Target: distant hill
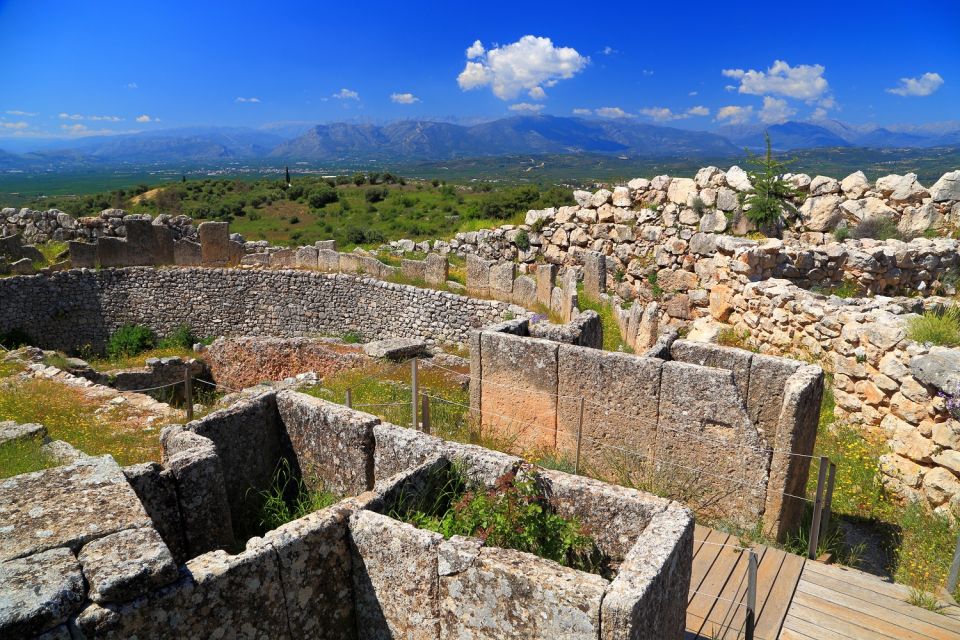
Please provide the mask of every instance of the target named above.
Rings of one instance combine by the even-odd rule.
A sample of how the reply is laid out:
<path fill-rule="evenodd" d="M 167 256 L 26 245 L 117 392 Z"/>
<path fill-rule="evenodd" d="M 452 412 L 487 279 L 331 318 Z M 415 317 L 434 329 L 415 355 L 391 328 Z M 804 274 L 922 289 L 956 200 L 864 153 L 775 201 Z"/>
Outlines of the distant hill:
<path fill-rule="evenodd" d="M 164 130 L 155 132 L 88 137 L 69 141 L 38 141 L 30 152 L 15 153 L 28 148 L 18 139 L 0 140 L 0 147 L 15 143 L 13 150 L 0 153 L 0 171 L 35 171 L 99 170 L 117 167 L 224 167 L 238 163 L 275 166 L 279 164 L 312 163 L 331 168 L 361 166 L 368 162 L 397 163 L 438 162 L 506 156 L 574 155 L 608 156 L 612 159 L 674 162 L 679 159 L 695 163 L 708 159 L 735 161 L 743 156 L 743 149 L 763 150 L 765 132 L 769 132 L 776 151 L 791 152 L 814 149 L 927 149 L 960 145 L 960 121 L 918 126 L 903 125 L 883 128 L 870 125 L 853 125 L 834 120 L 758 125 L 725 126 L 713 133 L 644 123 L 631 119 L 608 120 L 539 115 L 510 117 L 477 124 L 460 124 L 412 119 L 380 125 L 339 122 L 330 124 L 280 123 L 261 128 L 195 127 Z"/>

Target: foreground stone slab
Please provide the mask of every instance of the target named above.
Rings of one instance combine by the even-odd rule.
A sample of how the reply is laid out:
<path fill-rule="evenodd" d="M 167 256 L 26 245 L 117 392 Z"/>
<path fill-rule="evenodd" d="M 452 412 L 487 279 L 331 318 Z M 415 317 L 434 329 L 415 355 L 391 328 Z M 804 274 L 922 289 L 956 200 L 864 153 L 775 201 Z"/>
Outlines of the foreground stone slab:
<path fill-rule="evenodd" d="M 144 594 L 150 590 L 170 583 L 178 579 L 178 570 L 170 551 L 156 531 L 151 528 L 122 531 L 87 544 L 79 554 L 84 576 L 89 584 L 89 598 L 95 602 L 120 602 L 129 600 Z"/>
<path fill-rule="evenodd" d="M 108 455 L 84 458 L 68 465 L 13 477 L 0 482 L 0 561 L 27 556 L 60 546 L 77 550 L 88 542 L 122 530 L 152 526 L 150 519 L 117 463 Z"/>
<path fill-rule="evenodd" d="M 64 622 L 84 601 L 84 583 L 79 564 L 70 549 L 62 548 L 40 553 L 24 558 L 0 563 L 0 638 L 22 638 L 31 637 Z"/>
<path fill-rule="evenodd" d="M 397 361 L 401 361 L 409 358 L 418 357 L 424 354 L 427 348 L 427 343 L 421 340 L 405 338 L 393 338 L 389 339 L 367 343 L 363 348 L 366 355 L 376 358 L 384 358 Z"/>
<path fill-rule="evenodd" d="M 500 548 L 482 548 L 470 568 L 440 578 L 440 594 L 441 638 L 477 639 L 520 639 L 533 638 L 594 639 L 599 636 L 601 604 L 608 582 L 600 576 L 577 571 L 527 553 Z"/>
<path fill-rule="evenodd" d="M 37 439 L 41 439 L 47 435 L 47 430 L 43 425 L 32 423 L 24 424 L 20 424 L 10 421 L 0 422 L 0 444 L 24 440 Z"/>

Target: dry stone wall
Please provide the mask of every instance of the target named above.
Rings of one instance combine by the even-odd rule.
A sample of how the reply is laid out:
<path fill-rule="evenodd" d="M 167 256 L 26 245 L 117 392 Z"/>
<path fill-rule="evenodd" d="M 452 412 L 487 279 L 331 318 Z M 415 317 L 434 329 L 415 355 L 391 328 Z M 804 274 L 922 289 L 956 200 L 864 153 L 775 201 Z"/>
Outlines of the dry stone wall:
<path fill-rule="evenodd" d="M 240 270 L 197 268 L 130 268 L 102 270 L 75 270 L 51 274 L 0 279 L 0 334 L 18 328 L 28 332 L 40 347 L 73 350 L 87 344 L 101 350 L 111 333 L 125 324 L 145 324 L 163 337 L 184 323 L 200 336 L 306 336 L 320 334 L 340 335 L 352 330 L 371 340 L 396 337 L 421 338 L 431 344 L 467 342 L 469 331 L 511 317 L 528 317 L 530 312 L 508 303 L 473 299 L 446 292 L 419 288 L 350 275 L 290 270 Z"/>
<path fill-rule="evenodd" d="M 123 209 L 107 209 L 95 216 L 76 218 L 64 212 L 54 209 L 43 211 L 26 208 L 17 209 L 5 208 L 0 211 L 0 236 L 21 234 L 27 242 L 32 244 L 53 241 L 64 241 L 77 240 L 92 241 L 104 237 L 126 238 L 128 228 L 127 223 L 134 221 L 146 221 L 154 225 L 168 228 L 175 239 L 196 238 L 197 232 L 189 217 L 163 214 L 153 217 L 141 214 L 127 214 Z"/>

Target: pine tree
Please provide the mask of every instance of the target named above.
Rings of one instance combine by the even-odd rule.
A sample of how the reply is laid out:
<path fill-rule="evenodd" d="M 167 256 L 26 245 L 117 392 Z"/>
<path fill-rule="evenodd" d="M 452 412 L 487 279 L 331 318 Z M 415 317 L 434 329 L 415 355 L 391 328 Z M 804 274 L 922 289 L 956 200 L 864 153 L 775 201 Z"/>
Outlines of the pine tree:
<path fill-rule="evenodd" d="M 290 174 L 288 166 L 285 166 L 285 182 L 287 186 L 291 186 L 291 181 Z"/>
<path fill-rule="evenodd" d="M 779 161 L 773 155 L 769 134 L 765 132 L 766 152 L 764 157 L 748 152 L 747 164 L 754 167 L 747 172 L 753 191 L 741 195 L 741 203 L 750 207 L 744 214 L 759 227 L 774 228 L 778 227 L 785 211 L 797 216 L 797 211 L 791 200 L 797 199 L 802 200 L 804 196 L 793 185 L 783 178 L 786 168 L 797 160 Z"/>

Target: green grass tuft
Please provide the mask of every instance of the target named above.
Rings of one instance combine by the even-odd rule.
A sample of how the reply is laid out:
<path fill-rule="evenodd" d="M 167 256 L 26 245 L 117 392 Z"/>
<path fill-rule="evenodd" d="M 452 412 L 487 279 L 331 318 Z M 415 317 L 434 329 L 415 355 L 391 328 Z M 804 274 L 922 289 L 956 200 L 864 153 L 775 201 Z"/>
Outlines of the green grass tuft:
<path fill-rule="evenodd" d="M 960 307 L 952 305 L 947 307 L 939 306 L 926 311 L 918 317 L 911 318 L 908 323 L 908 337 L 916 342 L 951 347 L 960 345 Z"/>

